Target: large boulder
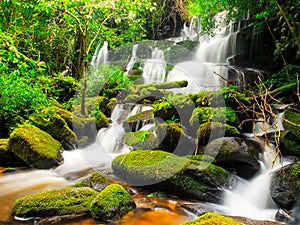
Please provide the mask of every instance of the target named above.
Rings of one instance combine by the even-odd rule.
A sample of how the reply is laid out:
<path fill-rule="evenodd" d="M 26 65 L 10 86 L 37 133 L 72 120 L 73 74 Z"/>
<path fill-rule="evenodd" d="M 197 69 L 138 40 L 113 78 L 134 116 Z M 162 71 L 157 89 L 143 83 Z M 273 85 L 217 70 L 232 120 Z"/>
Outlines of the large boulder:
<path fill-rule="evenodd" d="M 211 156 L 215 158 L 215 163 L 220 166 L 230 171 L 234 171 L 240 176 L 244 178 L 251 178 L 254 174 L 258 172 L 260 168 L 259 159 L 259 155 L 263 150 L 261 144 L 254 140 L 244 139 L 236 137 L 223 137 L 225 138 L 220 138 L 212 141 L 205 147 L 204 151 L 199 153 Z"/>
<path fill-rule="evenodd" d="M 52 138 L 49 134 L 34 126 L 27 125 L 16 129 L 11 133 L 9 143 L 9 147 L 13 153 L 19 157 L 23 161 L 31 167 L 35 168 L 44 169 L 50 168 L 59 165 L 63 160 L 61 155 L 62 145 L 56 140 Z"/>
<path fill-rule="evenodd" d="M 101 191 L 91 203 L 90 212 L 93 217 L 96 218 L 103 220 L 115 220 L 120 219 L 120 218 L 131 210 L 137 207 L 135 203 L 128 192 L 127 192 L 125 188 L 118 184 L 112 184 L 108 186 L 102 191 Z"/>
<path fill-rule="evenodd" d="M 68 187 L 58 190 L 58 189 L 41 192 L 36 194 L 32 194 L 18 199 L 14 202 L 13 208 L 10 215 L 22 218 L 27 218 L 38 217 L 42 218 L 54 216 L 60 216 L 67 215 L 89 213 L 90 205 L 93 199 L 97 196 L 98 192 L 90 188 L 86 187 Z"/>
<path fill-rule="evenodd" d="M 273 173 L 271 187 L 270 185 L 271 192 L 271 196 L 275 203 L 282 208 L 289 210 L 293 208 L 297 201 L 300 201 L 300 195 L 299 197 L 300 189 L 300 182 L 299 184 L 300 176 L 300 161 L 296 162 L 298 163 L 288 165 L 281 170 L 279 170 Z"/>
<path fill-rule="evenodd" d="M 212 202 L 220 202 L 222 198 L 222 190 L 228 183 L 231 176 L 230 173 L 220 167 L 211 164 L 203 161 L 203 162 L 192 160 L 159 150 L 138 150 L 118 156 L 112 161 L 112 168 L 116 176 L 117 176 L 132 185 L 153 187 L 171 194 L 190 199 L 194 199 Z"/>

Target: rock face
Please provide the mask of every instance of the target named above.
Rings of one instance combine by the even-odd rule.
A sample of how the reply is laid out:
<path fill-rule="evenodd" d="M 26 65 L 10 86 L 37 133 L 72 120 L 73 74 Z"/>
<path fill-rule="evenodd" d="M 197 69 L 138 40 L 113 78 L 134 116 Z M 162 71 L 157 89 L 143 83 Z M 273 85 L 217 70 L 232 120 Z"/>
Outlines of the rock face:
<path fill-rule="evenodd" d="M 222 193 L 221 189 L 227 185 L 231 176 L 230 173 L 220 167 L 211 164 L 206 162 L 201 162 L 182 157 L 166 152 L 158 150 L 138 150 L 119 156 L 113 160 L 112 165 L 115 174 L 130 184 L 137 186 L 150 186 L 166 192 L 172 194 L 190 199 L 194 199 L 212 202 L 220 202 Z"/>
<path fill-rule="evenodd" d="M 63 160 L 60 153 L 62 148 L 62 146 L 58 141 L 54 139 L 47 133 L 34 126 L 24 126 L 16 129 L 11 133 L 9 143 L 9 147 L 13 153 L 19 157 L 23 161 L 31 167 L 41 169 L 45 169 L 53 167 L 59 165 Z"/>
<path fill-rule="evenodd" d="M 91 215 L 95 218 L 98 218 L 102 220 L 114 220 L 119 219 L 128 212 L 136 207 L 135 203 L 128 192 L 121 185 L 117 184 L 112 184 L 108 186 L 103 190 L 97 196 L 92 202 L 90 210 Z"/>
<path fill-rule="evenodd" d="M 258 160 L 259 160 L 259 153 L 263 150 L 261 146 L 258 142 L 251 140 L 234 137 L 224 137 L 226 138 L 221 138 L 214 140 L 207 145 L 204 152 L 200 152 L 213 157 L 215 157 L 215 163 L 231 171 L 235 171 L 240 177 L 248 178 L 252 177 L 255 173 L 259 171 L 260 167 Z"/>
<path fill-rule="evenodd" d="M 274 173 L 272 178 L 272 182 L 270 187 L 271 189 L 271 196 L 275 203 L 282 208 L 289 210 L 292 209 L 297 201 L 300 201 L 300 195 L 299 197 L 300 187 L 299 181 L 300 179 L 300 160 L 296 163 L 291 165 L 286 166 L 283 170 L 280 170 Z"/>
<path fill-rule="evenodd" d="M 23 218 L 38 217 L 46 217 L 77 214 L 87 213 L 92 200 L 95 198 L 98 192 L 90 188 L 84 187 L 75 188 L 73 187 L 70 187 L 59 190 L 52 190 L 26 196 L 15 201 L 13 208 L 10 215 Z"/>

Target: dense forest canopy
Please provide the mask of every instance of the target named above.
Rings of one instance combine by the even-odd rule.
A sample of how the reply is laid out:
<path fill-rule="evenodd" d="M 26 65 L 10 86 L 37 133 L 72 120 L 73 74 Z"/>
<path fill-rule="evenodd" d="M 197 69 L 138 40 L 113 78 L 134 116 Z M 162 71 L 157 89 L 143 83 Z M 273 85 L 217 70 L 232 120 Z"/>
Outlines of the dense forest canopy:
<path fill-rule="evenodd" d="M 196 0 L 96 0 L 87 1 L 83 0 L 25 0 L 2 0 L 0 4 L 0 77 L 1 95 L 0 102 L 1 134 L 7 134 L 18 122 L 22 121 L 41 106 L 45 107 L 50 106 L 52 98 L 69 108 L 69 101 L 81 78 L 86 79 L 87 66 L 97 45 L 107 40 L 111 49 L 127 43 L 147 39 L 159 39 L 178 35 L 184 22 L 195 16 L 199 16 L 203 32 L 209 33 L 214 26 L 213 19 L 218 12 L 228 10 L 228 21 L 247 16 L 252 19 L 252 25 L 257 27 L 258 32 L 264 31 L 270 33 L 274 43 L 274 57 L 279 57 L 282 61 L 282 71 L 278 71 L 276 79 L 284 83 L 286 75 L 291 76 L 294 82 L 299 74 L 300 43 L 299 36 L 299 17 L 300 5 L 299 0 L 294 1 L 272 0 L 208 0 L 204 1 Z M 68 76 L 62 76 L 61 72 L 68 66 L 69 70 Z"/>

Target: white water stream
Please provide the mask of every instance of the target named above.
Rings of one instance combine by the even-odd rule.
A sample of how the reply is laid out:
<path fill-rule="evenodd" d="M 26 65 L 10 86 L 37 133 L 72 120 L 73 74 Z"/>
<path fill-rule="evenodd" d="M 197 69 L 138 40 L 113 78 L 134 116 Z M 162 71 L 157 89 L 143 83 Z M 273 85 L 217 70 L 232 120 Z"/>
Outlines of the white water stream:
<path fill-rule="evenodd" d="M 99 131 L 95 143 L 85 148 L 72 151 L 63 151 L 64 163 L 60 166 L 51 170 L 36 170 L 8 175 L 0 176 L 1 193 L 0 191 L 1 212 L 7 207 L 12 207 L 8 203 L 20 196 L 27 194 L 24 190 L 31 193 L 53 188 L 67 186 L 90 173 L 91 170 L 100 168 L 105 169 L 110 168 L 111 162 L 115 156 L 129 151 L 126 147 L 122 145 L 122 138 L 125 132 L 122 126 L 123 119 L 130 115 L 135 113 L 125 109 L 120 105 L 116 105 L 112 113 L 110 126 Z M 166 63 L 163 51 L 157 48 L 153 48 L 152 58 L 145 61 L 143 72 L 143 78 L 146 83 L 159 82 L 175 80 L 189 80 L 189 87 L 185 89 L 179 89 L 183 92 L 197 92 L 204 89 L 214 90 L 224 86 L 224 79 L 227 80 L 227 73 L 226 66 L 228 57 L 232 56 L 235 52 L 236 31 L 230 28 L 229 34 L 224 36 L 224 32 L 228 32 L 228 27 L 220 27 L 220 34 L 208 39 L 200 36 L 192 32 L 198 29 L 186 26 L 186 39 L 190 35 L 191 39 L 199 38 L 200 42 L 195 55 L 194 59 L 176 64 L 173 69 L 166 78 Z M 240 181 L 238 185 L 234 190 L 227 191 L 224 200 L 224 207 L 230 215 L 248 216 L 252 218 L 273 220 L 276 209 L 269 196 L 270 172 L 275 169 L 270 167 L 270 159 L 274 158 L 273 152 L 269 149 L 264 155 L 265 158 L 261 161 L 261 171 L 250 181 Z M 108 43 L 104 42 L 103 46 L 98 48 L 91 63 L 95 67 L 108 62 Z M 138 56 L 136 54 L 138 45 L 134 45 L 131 59 L 127 65 L 127 71 L 131 70 Z M 145 124 L 144 129 L 150 129 L 154 124 Z M 0 220 L 5 220 L 8 218 L 0 216 Z"/>

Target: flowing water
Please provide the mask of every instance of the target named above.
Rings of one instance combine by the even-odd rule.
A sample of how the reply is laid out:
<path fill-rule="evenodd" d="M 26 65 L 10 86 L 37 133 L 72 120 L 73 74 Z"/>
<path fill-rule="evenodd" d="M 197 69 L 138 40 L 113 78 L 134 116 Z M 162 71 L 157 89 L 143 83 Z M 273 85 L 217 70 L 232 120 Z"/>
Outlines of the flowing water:
<path fill-rule="evenodd" d="M 0 174 L 0 181 L 1 188 L 0 195 L 0 221 L 11 221 L 9 214 L 13 203 L 17 198 L 44 190 L 68 186 L 85 177 L 94 169 L 106 170 L 110 168 L 111 162 L 115 156 L 129 151 L 122 143 L 122 138 L 125 132 L 122 123 L 123 119 L 143 109 L 136 107 L 130 110 L 124 109 L 122 105 L 116 105 L 112 113 L 110 126 L 99 131 L 95 143 L 85 148 L 63 152 L 64 163 L 56 168 L 49 170 L 21 170 L 14 173 Z M 225 27 L 221 21 L 219 29 L 214 37 L 200 36 L 196 21 L 189 26 L 185 25 L 183 32 L 185 34 L 184 39 L 199 40 L 199 45 L 191 57 L 185 61 L 174 63 L 174 67 L 167 75 L 166 70 L 168 64 L 163 51 L 154 46 L 151 57 L 145 60 L 142 77 L 146 83 L 159 82 L 175 80 L 189 80 L 189 86 L 179 90 L 183 92 L 197 92 L 201 90 L 215 90 L 226 85 L 228 69 L 228 59 L 236 53 L 236 34 L 240 28 L 240 24 L 235 27 Z M 276 208 L 269 197 L 270 174 L 272 170 L 268 159 L 261 159 L 261 170 L 256 177 L 249 181 L 241 180 L 234 190 L 227 191 L 224 200 L 224 208 L 228 214 L 273 220 Z M 183 201 L 167 198 L 163 199 L 157 198 L 151 199 L 147 197 L 147 193 L 138 190 L 134 196 L 138 208 L 123 218 L 120 224 L 130 224 L 145 225 L 149 224 L 166 225 L 175 225 L 193 219 L 194 216 L 179 208 Z M 97 49 L 90 65 L 96 67 L 109 62 L 108 51 L 108 43 L 104 42 L 102 46 Z M 130 71 L 139 58 L 138 51 L 139 45 L 134 45 L 132 50 L 130 59 L 125 70 Z M 82 221 L 77 221 L 72 224 L 97 224 L 93 219 L 86 219 Z M 153 128 L 153 124 L 145 124 L 141 127 L 146 130 Z"/>

